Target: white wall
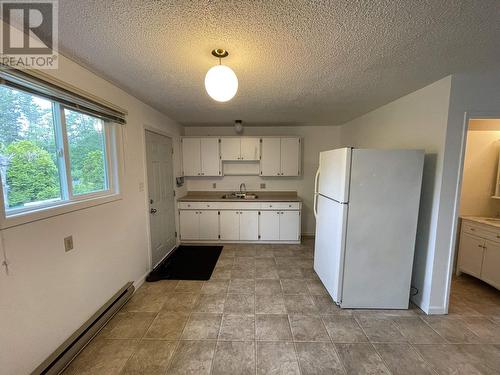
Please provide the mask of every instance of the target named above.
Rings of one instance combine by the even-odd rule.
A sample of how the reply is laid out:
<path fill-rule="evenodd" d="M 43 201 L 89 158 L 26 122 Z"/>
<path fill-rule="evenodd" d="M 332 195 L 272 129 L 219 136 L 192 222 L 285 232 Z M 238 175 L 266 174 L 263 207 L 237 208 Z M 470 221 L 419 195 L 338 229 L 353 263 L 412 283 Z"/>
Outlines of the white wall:
<path fill-rule="evenodd" d="M 176 137 L 178 150 L 178 137 L 183 129 L 176 123 L 113 85 L 60 55 L 59 69 L 49 73 L 66 82 L 89 92 L 129 111 L 123 137 L 125 174 L 122 187 L 123 196 L 122 200 L 1 231 L 3 242 L 9 262 L 9 274 L 0 268 L 0 373 L 17 375 L 29 373 L 47 357 L 121 287 L 127 282 L 140 280 L 149 269 L 146 192 L 139 191 L 139 183 L 145 183 L 144 124 L 164 131 Z M 64 250 L 63 237 L 73 234 L 75 249 L 67 254 Z M 178 175 L 180 169 L 179 161 L 175 162 Z"/>
<path fill-rule="evenodd" d="M 456 230 L 459 208 L 459 199 L 465 141 L 465 117 L 478 118 L 489 117 L 500 118 L 500 71 L 494 72 L 475 74 L 461 74 L 453 75 L 450 96 L 450 106 L 447 124 L 445 148 L 439 206 L 435 252 L 433 259 L 432 289 L 429 301 L 431 312 L 442 313 L 447 312 L 450 283 L 453 270 L 453 264 Z"/>
<path fill-rule="evenodd" d="M 490 198 L 495 192 L 499 154 L 500 148 L 500 120 L 471 120 L 468 127 L 461 194 L 460 211 L 460 216 L 478 216 L 493 217 L 500 214 L 500 200 Z"/>
<path fill-rule="evenodd" d="M 263 127 L 245 127 L 243 135 L 292 135 L 302 137 L 302 176 L 296 177 L 271 177 L 249 176 L 226 176 L 219 178 L 187 177 L 187 190 L 192 191 L 199 191 L 222 190 L 227 191 L 238 190 L 240 183 L 244 182 L 249 190 L 260 191 L 260 183 L 266 183 L 266 191 L 295 191 L 303 199 L 302 234 L 315 234 L 315 223 L 313 212 L 314 177 L 318 167 L 319 157 L 319 152 L 340 147 L 340 127 L 330 126 L 265 126 Z M 230 127 L 185 127 L 185 135 L 215 135 L 219 136 L 226 135 L 235 135 L 234 129 Z M 212 188 L 213 182 L 217 183 L 217 189 Z"/>
<path fill-rule="evenodd" d="M 342 144 L 356 147 L 375 148 L 401 148 L 424 149 L 426 154 L 417 235 L 412 283 L 420 291 L 413 299 L 424 311 L 429 311 L 431 290 L 433 258 L 439 202 L 439 197 L 443 164 L 444 148 L 451 82 L 451 77 L 447 77 L 430 85 L 405 96 L 341 126 Z"/>

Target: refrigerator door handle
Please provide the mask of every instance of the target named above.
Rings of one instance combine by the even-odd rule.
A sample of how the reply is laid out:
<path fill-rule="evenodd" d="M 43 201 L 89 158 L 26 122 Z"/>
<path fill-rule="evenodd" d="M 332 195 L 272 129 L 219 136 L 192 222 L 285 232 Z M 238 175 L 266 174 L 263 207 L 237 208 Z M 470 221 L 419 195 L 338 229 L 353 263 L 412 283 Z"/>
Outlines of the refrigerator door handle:
<path fill-rule="evenodd" d="M 318 182 L 320 173 L 320 169 L 319 166 L 315 176 L 314 194 L 313 205 L 313 210 L 315 218 L 317 218 L 317 198 L 318 192 L 317 190 L 318 186 Z"/>

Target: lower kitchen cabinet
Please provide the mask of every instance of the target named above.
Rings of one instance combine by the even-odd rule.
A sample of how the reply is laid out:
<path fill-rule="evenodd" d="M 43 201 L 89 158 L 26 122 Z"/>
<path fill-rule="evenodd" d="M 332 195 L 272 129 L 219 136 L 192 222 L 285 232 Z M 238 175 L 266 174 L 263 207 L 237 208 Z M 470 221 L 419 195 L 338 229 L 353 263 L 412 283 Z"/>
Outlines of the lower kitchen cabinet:
<path fill-rule="evenodd" d="M 179 213 L 179 223 L 181 230 L 180 236 L 181 240 L 218 240 L 219 233 L 218 216 L 218 212 L 211 210 L 200 211 L 182 210 Z"/>
<path fill-rule="evenodd" d="M 300 202 L 268 202 L 262 203 L 252 202 L 244 203 L 192 202 L 179 202 L 179 215 L 180 237 L 181 242 L 191 241 L 198 242 L 231 242 L 300 243 Z"/>
<path fill-rule="evenodd" d="M 279 239 L 282 241 L 298 241 L 300 234 L 300 215 L 299 211 L 281 211 L 280 215 L 279 232 Z"/>
<path fill-rule="evenodd" d="M 259 236 L 258 223 L 258 211 L 220 211 L 220 239 L 224 241 L 230 240 L 239 241 L 257 241 Z"/>
<path fill-rule="evenodd" d="M 261 211 L 260 218 L 260 232 L 261 240 L 274 241 L 298 241 L 300 238 L 300 211 Z"/>
<path fill-rule="evenodd" d="M 239 241 L 239 226 L 240 228 L 239 219 L 239 211 L 220 211 L 220 239 L 226 241 L 230 240 L 233 241 Z"/>
<path fill-rule="evenodd" d="M 280 220 L 279 211 L 261 211 L 260 218 L 260 232 L 261 240 L 272 241 L 278 241 L 280 238 Z"/>

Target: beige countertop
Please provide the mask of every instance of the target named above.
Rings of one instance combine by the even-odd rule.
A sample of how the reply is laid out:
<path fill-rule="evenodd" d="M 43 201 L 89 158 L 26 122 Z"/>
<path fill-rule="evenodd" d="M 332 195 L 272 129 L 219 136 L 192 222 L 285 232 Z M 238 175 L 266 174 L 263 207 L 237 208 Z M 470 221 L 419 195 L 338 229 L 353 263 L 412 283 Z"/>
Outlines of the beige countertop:
<path fill-rule="evenodd" d="M 500 228 L 500 218 L 477 217 L 471 216 L 464 216 L 463 215 L 462 220 L 466 220 L 471 221 L 482 224 L 491 226 L 495 228 Z"/>
<path fill-rule="evenodd" d="M 302 202 L 301 198 L 297 196 L 296 192 L 249 192 L 257 195 L 257 198 L 253 199 L 243 199 L 239 198 L 229 199 L 222 198 L 223 194 L 231 193 L 223 191 L 211 192 L 196 191 L 198 192 L 189 192 L 184 196 L 178 199 L 179 202 L 186 202 L 209 201 L 232 202 L 236 201 L 239 202 Z"/>

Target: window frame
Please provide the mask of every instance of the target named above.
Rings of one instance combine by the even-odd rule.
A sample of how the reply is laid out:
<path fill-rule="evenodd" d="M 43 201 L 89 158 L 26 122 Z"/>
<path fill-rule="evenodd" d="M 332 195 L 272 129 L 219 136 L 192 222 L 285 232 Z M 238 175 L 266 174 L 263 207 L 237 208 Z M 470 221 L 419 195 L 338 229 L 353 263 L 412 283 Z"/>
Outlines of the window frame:
<path fill-rule="evenodd" d="M 40 220 L 70 212 L 122 199 L 119 187 L 123 173 L 123 161 L 122 144 L 117 141 L 121 139 L 121 126 L 112 122 L 101 119 L 94 115 L 64 105 L 54 100 L 50 100 L 52 104 L 52 114 L 54 126 L 55 144 L 57 151 L 57 163 L 60 185 L 60 199 L 45 203 L 34 205 L 30 207 L 23 207 L 6 210 L 3 192 L 3 186 L 0 182 L 0 230 L 34 221 Z M 73 190 L 73 182 L 71 174 L 71 162 L 66 122 L 65 109 L 97 118 L 103 123 L 105 173 L 107 186 L 105 190 L 74 195 Z M 27 92 L 31 95 L 37 95 Z"/>

